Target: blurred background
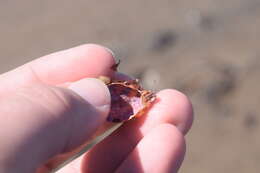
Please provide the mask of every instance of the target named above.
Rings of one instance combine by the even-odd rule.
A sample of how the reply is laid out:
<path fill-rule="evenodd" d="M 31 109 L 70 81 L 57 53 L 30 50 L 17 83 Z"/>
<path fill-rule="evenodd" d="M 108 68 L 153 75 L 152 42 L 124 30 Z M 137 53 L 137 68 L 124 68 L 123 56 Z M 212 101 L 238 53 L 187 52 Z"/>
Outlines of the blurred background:
<path fill-rule="evenodd" d="M 0 5 L 0 72 L 4 72 L 38 57 L 60 50 L 86 43 L 96 43 L 104 45 L 112 49 L 121 61 L 120 71 L 127 73 L 139 78 L 146 87 L 155 90 L 166 88 L 175 88 L 183 92 L 190 97 L 193 102 L 196 116 L 192 130 L 186 137 L 187 141 L 187 154 L 180 173 L 213 173 L 226 172 L 233 173 L 260 172 L 260 143 L 259 110 L 260 94 L 258 90 L 260 82 L 259 78 L 260 72 L 260 0 L 136 0 L 124 1 L 116 0 L 102 1 L 98 0 L 92 1 L 81 0 L 75 1 L 48 0 L 42 1 L 29 0 L 25 1 L 17 1 L 1 0 Z"/>

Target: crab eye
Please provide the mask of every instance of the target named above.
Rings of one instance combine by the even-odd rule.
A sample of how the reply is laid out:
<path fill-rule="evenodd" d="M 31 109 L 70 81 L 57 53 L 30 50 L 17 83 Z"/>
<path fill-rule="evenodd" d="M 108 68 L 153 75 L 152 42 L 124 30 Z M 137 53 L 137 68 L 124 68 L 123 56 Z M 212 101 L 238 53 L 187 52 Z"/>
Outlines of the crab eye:
<path fill-rule="evenodd" d="M 126 81 L 124 81 L 123 84 L 126 85 L 130 85 L 130 82 Z"/>

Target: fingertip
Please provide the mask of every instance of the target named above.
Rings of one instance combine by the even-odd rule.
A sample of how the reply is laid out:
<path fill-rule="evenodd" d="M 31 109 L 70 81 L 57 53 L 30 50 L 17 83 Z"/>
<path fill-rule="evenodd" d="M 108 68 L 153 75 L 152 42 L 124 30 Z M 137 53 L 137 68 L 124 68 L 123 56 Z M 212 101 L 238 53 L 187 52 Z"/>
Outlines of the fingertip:
<path fill-rule="evenodd" d="M 151 164 L 150 167 L 151 169 L 155 169 L 161 170 L 158 172 L 177 172 L 183 162 L 186 150 L 186 146 L 185 139 L 183 135 L 178 128 L 171 124 L 166 123 L 158 126 L 154 129 L 144 138 L 144 142 L 143 147 L 148 147 L 148 142 L 150 145 L 153 141 L 158 144 L 153 144 L 156 146 L 150 148 L 150 151 L 155 151 L 156 149 L 160 151 L 160 154 L 157 154 L 156 156 L 158 160 L 163 160 L 166 162 L 163 164 L 158 164 L 160 165 L 156 168 Z"/>
<path fill-rule="evenodd" d="M 185 139 L 183 135 L 177 127 L 171 124 L 167 123 L 163 124 L 158 125 L 155 129 L 153 129 L 151 133 L 154 131 L 154 133 L 156 136 L 157 134 L 160 139 L 160 141 L 167 141 L 171 147 L 172 145 L 173 147 L 173 143 L 175 149 L 184 153 L 185 153 Z"/>
<path fill-rule="evenodd" d="M 116 171 L 117 173 L 122 172 L 177 172 L 184 158 L 185 152 L 185 141 L 183 135 L 174 125 L 170 124 L 161 124 L 156 127 L 150 132 L 140 141 L 136 147 Z"/>
<path fill-rule="evenodd" d="M 110 49 L 104 46 L 97 44 L 91 43 L 87 43 L 89 44 L 83 44 L 77 47 L 77 48 L 82 50 L 83 53 L 85 50 L 87 54 L 90 50 L 96 53 L 97 53 L 103 57 L 105 57 L 107 57 L 103 59 L 105 60 L 106 59 L 112 63 L 112 65 L 116 62 L 115 57 L 115 56 L 114 52 Z"/>
<path fill-rule="evenodd" d="M 77 47 L 80 51 L 78 51 L 82 53 L 82 56 L 95 57 L 92 62 L 88 61 L 88 63 L 92 65 L 91 66 L 89 65 L 89 68 L 93 67 L 97 69 L 94 70 L 95 72 L 96 73 L 91 75 L 96 77 L 98 75 L 111 75 L 113 72 L 111 68 L 116 62 L 115 57 L 115 56 L 112 50 L 106 47 L 96 44 L 91 43 L 89 44 L 84 44 Z M 104 74 L 104 69 L 107 69 L 107 72 L 106 70 Z M 100 69 L 100 71 L 97 70 Z M 91 76 L 90 74 L 89 76 Z"/>
<path fill-rule="evenodd" d="M 168 150 L 176 155 L 181 158 L 184 157 L 185 152 L 186 148 L 186 145 L 184 136 L 177 127 L 173 125 L 168 123 L 164 123 L 159 125 L 153 129 L 146 135 L 144 139 L 149 136 L 149 140 L 153 141 L 156 143 L 158 143 L 164 145 L 165 150 Z"/>
<path fill-rule="evenodd" d="M 172 159 L 172 160 L 176 165 L 173 167 L 179 167 L 183 160 L 186 152 L 186 144 L 184 136 L 180 130 L 175 126 L 171 124 L 167 123 L 166 123 L 158 126 L 152 130 L 150 136 L 152 136 L 155 138 L 151 140 L 154 141 L 159 141 L 158 143 L 163 146 L 162 149 L 168 153 L 170 157 L 169 160 Z"/>
<path fill-rule="evenodd" d="M 101 75 L 111 76 L 114 72 L 111 68 L 115 63 L 115 59 L 112 53 L 106 48 L 102 46 L 94 44 L 85 44 L 76 47 L 54 53 L 35 60 L 27 64 L 25 67 L 30 67 L 37 76 L 40 81 L 48 84 L 52 84 L 56 85 L 61 84 L 66 82 L 70 82 L 77 81 L 83 78 L 90 77 L 97 77 Z"/>
<path fill-rule="evenodd" d="M 172 89 L 165 89 L 156 94 L 160 102 L 161 103 L 157 105 L 161 107 L 160 109 L 167 109 L 169 113 L 170 113 L 175 117 L 173 117 L 171 122 L 176 125 L 179 130 L 184 134 L 186 134 L 191 127 L 193 120 L 193 108 L 191 102 L 187 96 L 180 92 L 176 90 Z"/>

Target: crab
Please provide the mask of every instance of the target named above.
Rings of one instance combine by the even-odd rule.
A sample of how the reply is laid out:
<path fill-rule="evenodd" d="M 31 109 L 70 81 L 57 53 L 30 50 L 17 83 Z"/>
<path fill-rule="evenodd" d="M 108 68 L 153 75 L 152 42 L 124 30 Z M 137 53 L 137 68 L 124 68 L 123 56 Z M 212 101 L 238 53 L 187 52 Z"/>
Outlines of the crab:
<path fill-rule="evenodd" d="M 155 94 L 151 91 L 143 89 L 140 85 L 138 80 L 137 79 L 133 80 L 117 80 L 104 76 L 100 76 L 99 79 L 101 80 L 107 85 L 111 95 L 111 108 L 108 116 L 107 121 L 112 122 L 124 122 L 137 117 L 144 115 L 148 110 L 156 98 Z M 117 63 L 114 67 L 118 67 Z"/>

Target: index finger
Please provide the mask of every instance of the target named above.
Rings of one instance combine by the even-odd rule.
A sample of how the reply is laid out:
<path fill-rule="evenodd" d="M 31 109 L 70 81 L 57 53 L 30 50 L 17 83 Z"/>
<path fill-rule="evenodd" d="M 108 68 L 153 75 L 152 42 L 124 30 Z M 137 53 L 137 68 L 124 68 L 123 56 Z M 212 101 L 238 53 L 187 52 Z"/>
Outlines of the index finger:
<path fill-rule="evenodd" d="M 45 56 L 35 60 L 4 74 L 0 75 L 0 91 L 11 91 L 19 87 L 28 85 L 40 82 L 47 84 L 55 85 L 60 84 L 67 82 L 71 82 L 76 81 L 83 78 L 90 77 L 96 77 L 100 75 L 110 75 L 114 72 L 111 70 L 111 66 L 115 63 L 112 53 L 106 48 L 98 45 L 92 44 L 88 44 L 58 52 Z"/>

